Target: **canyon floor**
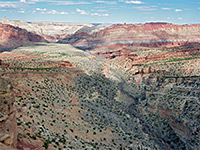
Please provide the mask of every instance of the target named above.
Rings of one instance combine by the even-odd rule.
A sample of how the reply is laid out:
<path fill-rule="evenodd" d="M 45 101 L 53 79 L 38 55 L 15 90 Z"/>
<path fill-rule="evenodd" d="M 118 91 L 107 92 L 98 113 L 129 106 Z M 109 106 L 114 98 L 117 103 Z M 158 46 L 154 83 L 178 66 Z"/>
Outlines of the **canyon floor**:
<path fill-rule="evenodd" d="M 37 149 L 42 150 L 49 149 L 90 150 L 94 149 L 105 150 L 118 150 L 116 149 L 133 150 L 198 150 L 200 147 L 200 51 L 200 44 L 195 43 L 169 48 L 126 47 L 126 49 L 106 50 L 97 50 L 91 51 L 78 49 L 69 44 L 47 43 L 37 43 L 19 47 L 12 50 L 0 53 L 0 70 L 1 78 L 12 82 L 13 100 L 12 112 L 16 114 L 16 121 L 17 127 L 10 130 L 17 136 L 15 145 L 17 149 L 28 150 Z M 9 92 L 5 85 L 5 89 L 0 89 L 0 96 L 6 98 L 5 93 Z M 4 108 L 8 104 L 2 101 L 0 112 L 2 116 L 5 112 Z M 1 142 L 9 146 L 9 143 L 0 135 Z M 16 122 L 11 120 L 11 125 Z M 0 131 L 6 132 L 1 127 Z"/>

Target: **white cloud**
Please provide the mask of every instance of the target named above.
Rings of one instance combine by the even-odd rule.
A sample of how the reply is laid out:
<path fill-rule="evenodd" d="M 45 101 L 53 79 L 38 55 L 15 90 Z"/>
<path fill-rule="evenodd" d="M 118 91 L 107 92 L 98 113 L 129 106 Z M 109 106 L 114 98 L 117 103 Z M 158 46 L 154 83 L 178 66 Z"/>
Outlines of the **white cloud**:
<path fill-rule="evenodd" d="M 62 11 L 64 12 L 60 12 L 61 15 L 67 15 L 69 13 Z"/>
<path fill-rule="evenodd" d="M 42 9 L 40 8 L 36 8 L 37 11 L 46 11 L 47 9 L 46 8 Z"/>
<path fill-rule="evenodd" d="M 26 0 L 20 0 L 20 2 L 25 3 L 26 3 Z"/>
<path fill-rule="evenodd" d="M 179 9 L 175 9 L 176 12 L 181 12 L 183 10 Z"/>
<path fill-rule="evenodd" d="M 104 6 L 96 6 L 98 7 L 93 7 L 99 9 L 107 8 Z"/>
<path fill-rule="evenodd" d="M 109 14 L 102 14 L 102 16 L 109 16 Z"/>
<path fill-rule="evenodd" d="M 180 17 L 176 19 L 181 20 L 184 18 Z"/>
<path fill-rule="evenodd" d="M 200 10 L 200 6 L 198 9 Z"/>
<path fill-rule="evenodd" d="M 81 14 L 82 15 L 88 15 L 88 13 L 84 10 L 80 10 L 82 9 L 77 8 L 76 11 L 77 12 Z"/>
<path fill-rule="evenodd" d="M 109 16 L 109 14 L 104 14 L 94 13 L 89 14 L 92 16 Z"/>
<path fill-rule="evenodd" d="M 29 0 L 31 2 L 36 3 L 39 2 L 37 3 L 42 2 L 54 2 L 54 0 Z"/>
<path fill-rule="evenodd" d="M 16 8 L 20 5 L 16 2 L 0 2 L 0 8 L 4 8 L 7 9 L 12 8 Z"/>
<path fill-rule="evenodd" d="M 79 5 L 88 4 L 92 4 L 90 2 L 84 1 L 74 2 L 76 1 L 65 1 L 57 0 L 59 1 L 55 0 L 30 0 L 30 2 L 36 3 L 43 2 L 52 3 L 56 5 Z"/>
<path fill-rule="evenodd" d="M 94 1 L 97 3 L 110 4 L 116 4 L 116 1 Z"/>
<path fill-rule="evenodd" d="M 103 14 L 96 12 L 92 13 L 84 11 L 86 10 L 82 10 L 78 8 L 77 7 L 76 12 L 77 12 L 82 15 L 86 15 L 95 16 L 104 16 L 105 17 L 110 15 L 108 14 Z"/>
<path fill-rule="evenodd" d="M 21 13 L 25 13 L 25 11 L 23 10 L 21 10 L 17 12 Z"/>
<path fill-rule="evenodd" d="M 59 13 L 55 10 L 50 10 L 52 11 L 47 12 L 47 14 L 57 14 Z"/>
<path fill-rule="evenodd" d="M 44 14 L 48 14 L 59 15 L 67 15 L 69 13 L 67 12 L 63 12 L 65 11 L 59 12 L 55 10 L 52 10 L 47 12 L 43 11 L 40 13 Z"/>
<path fill-rule="evenodd" d="M 119 1 L 124 2 L 128 4 L 143 4 L 144 2 L 136 0 L 121 0 Z"/>
<path fill-rule="evenodd" d="M 21 8 L 25 6 L 31 4 L 35 4 L 33 2 L 25 0 L 13 1 L 9 0 L 8 2 L 4 2 L 0 1 L 0 8 L 9 9 Z"/>
<path fill-rule="evenodd" d="M 56 5 L 83 5 L 90 4 L 92 3 L 83 1 L 82 2 L 80 1 L 81 2 L 67 1 L 50 1 L 52 2 Z"/>
<path fill-rule="evenodd" d="M 49 2 L 49 0 L 31 0 L 29 1 L 36 2 Z"/>
<path fill-rule="evenodd" d="M 139 10 L 146 11 L 152 11 L 156 10 L 156 7 L 158 6 L 142 6 L 138 7 L 133 7 Z"/>
<path fill-rule="evenodd" d="M 92 13 L 91 16 L 99 16 L 99 13 Z"/>
<path fill-rule="evenodd" d="M 160 8 L 163 10 L 171 10 L 171 8 Z"/>
<path fill-rule="evenodd" d="M 21 8 L 27 5 L 33 4 L 41 2 L 45 2 L 54 4 L 55 5 L 76 5 L 91 4 L 90 2 L 84 1 L 80 1 L 76 2 L 74 1 L 70 1 L 64 0 L 66 1 L 58 0 L 59 1 L 55 0 L 22 0 L 14 1 L 14 2 L 10 0 L 7 2 L 0 1 L 0 8 L 8 9 Z"/>
<path fill-rule="evenodd" d="M 108 10 L 95 10 L 98 12 L 108 12 Z"/>

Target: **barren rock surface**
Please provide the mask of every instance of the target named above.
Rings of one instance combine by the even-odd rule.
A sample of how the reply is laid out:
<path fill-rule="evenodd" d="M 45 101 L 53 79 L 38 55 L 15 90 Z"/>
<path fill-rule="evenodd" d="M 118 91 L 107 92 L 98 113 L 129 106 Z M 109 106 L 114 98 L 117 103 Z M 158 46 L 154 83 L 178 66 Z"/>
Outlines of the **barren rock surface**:
<path fill-rule="evenodd" d="M 196 42 L 200 41 L 200 38 L 198 33 L 200 32 L 200 25 L 196 24 L 192 25 L 177 25 L 166 23 L 147 23 L 145 24 L 138 24 L 134 25 L 130 24 L 121 24 L 113 25 L 98 32 L 91 35 L 84 36 L 80 36 L 80 33 L 75 34 L 60 41 L 60 42 L 65 43 L 73 44 L 75 46 L 84 49 L 120 49 L 129 46 L 133 46 L 156 47 L 172 47 L 184 44 L 190 42 Z"/>
<path fill-rule="evenodd" d="M 16 117 L 16 112 L 14 104 L 14 100 L 15 101 L 12 89 L 12 85 L 9 79 L 1 78 L 0 79 L 0 145 L 3 145 L 0 148 L 1 150 L 4 146 L 5 149 L 11 149 L 16 147 L 17 143 L 17 134 Z"/>
<path fill-rule="evenodd" d="M 43 37 L 47 40 L 50 41 L 54 41 L 54 42 L 63 38 L 69 35 L 76 33 L 77 31 L 80 32 L 82 31 L 90 33 L 91 32 L 96 32 L 104 28 L 110 25 L 100 25 L 97 27 L 96 28 L 93 24 L 79 23 L 63 23 L 45 22 L 31 22 L 31 23 L 19 21 L 16 21 L 8 20 L 6 17 L 1 20 L 0 19 L 0 23 L 5 24 L 7 24 L 24 29 L 28 30 L 27 31 L 35 33 Z"/>
<path fill-rule="evenodd" d="M 64 149 L 74 150 L 91 149 L 109 150 L 111 149 L 156 150 L 199 150 L 200 137 L 199 133 L 200 129 L 200 102 L 200 45 L 198 42 L 199 25 L 187 25 L 183 26 L 163 23 L 132 25 L 115 25 L 94 33 L 89 29 L 78 30 L 73 36 L 68 36 L 60 42 L 64 44 L 54 43 L 33 43 L 13 49 L 14 50 L 0 53 L 0 97 L 1 101 L 0 110 L 1 116 L 0 117 L 0 148 L 14 148 L 26 150 L 29 149 Z M 147 40 L 167 40 L 173 40 L 169 42 L 164 41 L 160 42 L 150 41 Z M 131 40 L 139 40 L 139 43 L 127 44 Z M 9 25 L 1 25 L 8 27 L 8 32 L 14 31 Z M 9 79 L 13 80 L 13 89 L 9 86 L 11 82 Z M 78 45 L 82 49 L 77 49 Z M 147 42 L 141 42 L 142 39 Z M 15 123 L 15 114 L 17 119 Z M 14 94 L 13 98 L 11 90 Z"/>
<path fill-rule="evenodd" d="M 37 42 L 42 42 L 46 41 L 42 37 L 38 35 L 27 31 L 27 30 L 16 27 L 10 25 L 2 24 L 0 22 L 0 48 L 11 48 L 24 45 L 27 44 Z"/>

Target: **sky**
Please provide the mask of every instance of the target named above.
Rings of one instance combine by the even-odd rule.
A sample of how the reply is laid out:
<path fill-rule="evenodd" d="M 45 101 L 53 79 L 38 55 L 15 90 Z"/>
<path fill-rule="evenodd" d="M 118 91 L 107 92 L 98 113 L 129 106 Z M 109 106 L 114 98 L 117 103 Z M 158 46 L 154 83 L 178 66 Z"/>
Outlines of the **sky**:
<path fill-rule="evenodd" d="M 65 22 L 88 23 L 132 23 L 159 22 L 166 22 L 178 24 L 191 24 L 200 23 L 200 0 L 136 0 L 68 0 L 6 0 L 0 0 L 0 18 L 6 17 L 10 20 L 18 20 L 30 22 L 40 22 L 44 21 L 53 22 Z"/>

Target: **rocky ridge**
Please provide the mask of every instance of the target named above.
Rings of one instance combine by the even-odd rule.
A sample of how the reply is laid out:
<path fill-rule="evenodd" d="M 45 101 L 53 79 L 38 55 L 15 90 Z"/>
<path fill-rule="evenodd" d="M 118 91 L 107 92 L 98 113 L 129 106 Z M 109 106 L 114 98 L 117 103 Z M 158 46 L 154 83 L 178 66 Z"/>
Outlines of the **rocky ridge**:
<path fill-rule="evenodd" d="M 113 25 L 98 32 L 94 33 L 91 35 L 84 32 L 81 33 L 79 32 L 69 37 L 67 37 L 60 41 L 62 43 L 66 43 L 71 44 L 82 49 L 99 49 L 103 50 L 110 49 L 121 49 L 128 46 L 131 47 L 135 46 L 150 47 L 172 47 L 181 45 L 192 42 L 199 42 L 200 40 L 199 34 L 200 30 L 200 25 L 196 24 L 190 25 L 176 25 L 168 23 L 148 23 L 144 24 L 119 24 Z"/>
<path fill-rule="evenodd" d="M 11 20 L 7 20 L 9 19 L 5 17 L 1 20 L 0 19 L 0 23 L 5 24 L 7 24 L 24 29 L 25 29 L 30 32 L 37 34 L 41 36 L 45 39 L 51 42 L 55 42 L 62 39 L 67 36 L 71 35 L 77 32 L 83 31 L 89 33 L 96 32 L 105 28 L 108 26 L 109 26 L 109 24 L 94 26 L 93 24 L 81 23 L 63 23 L 45 22 L 27 22 Z"/>
<path fill-rule="evenodd" d="M 11 25 L 3 24 L 0 23 L 0 48 L 11 48 L 21 46 L 23 45 L 32 43 L 37 42 L 45 42 L 44 38 L 38 35 L 27 31 L 27 30 L 12 26 Z"/>

